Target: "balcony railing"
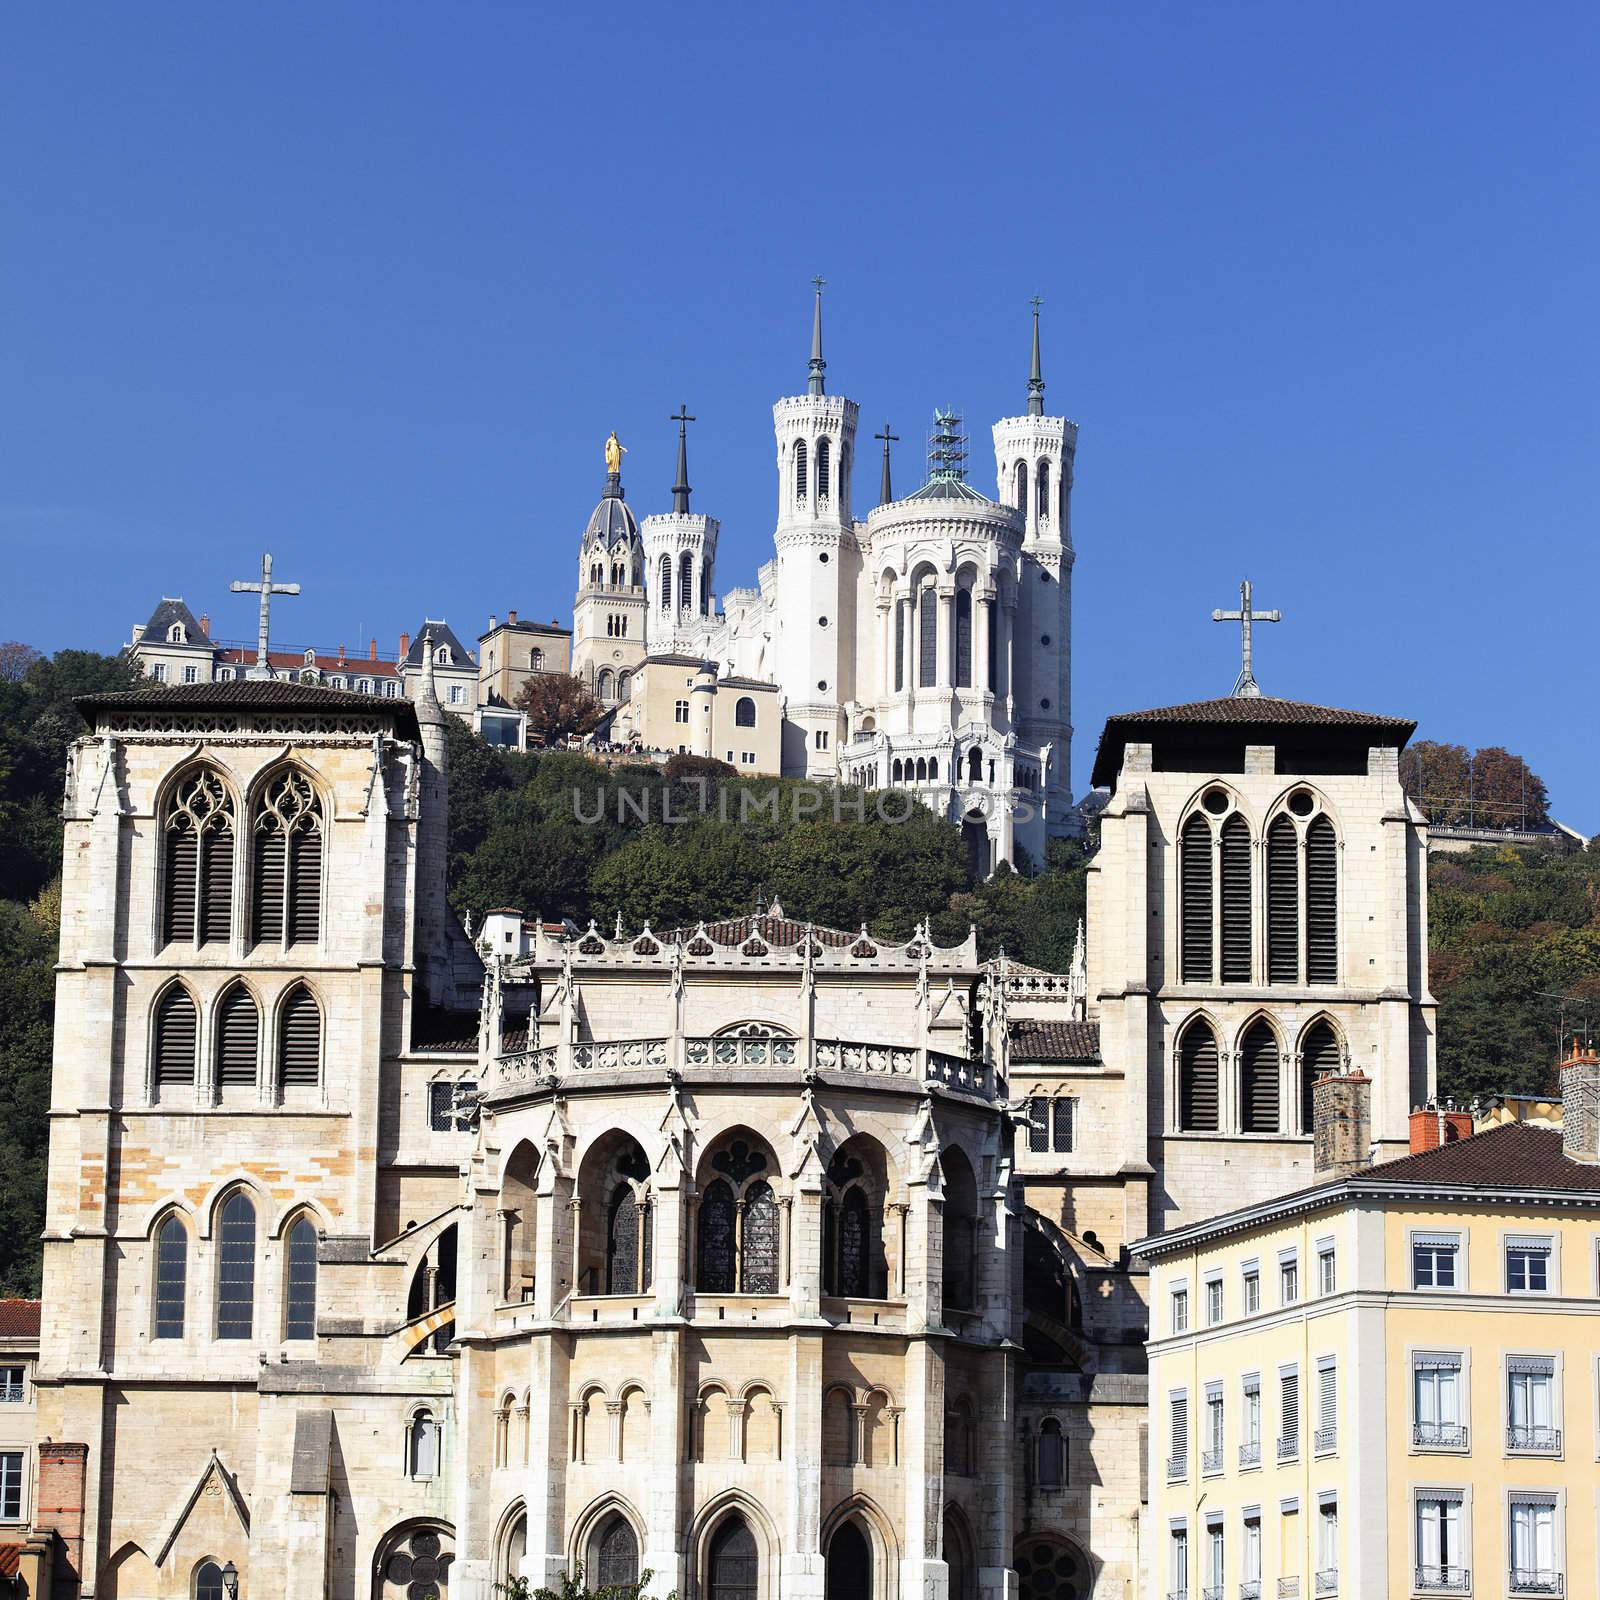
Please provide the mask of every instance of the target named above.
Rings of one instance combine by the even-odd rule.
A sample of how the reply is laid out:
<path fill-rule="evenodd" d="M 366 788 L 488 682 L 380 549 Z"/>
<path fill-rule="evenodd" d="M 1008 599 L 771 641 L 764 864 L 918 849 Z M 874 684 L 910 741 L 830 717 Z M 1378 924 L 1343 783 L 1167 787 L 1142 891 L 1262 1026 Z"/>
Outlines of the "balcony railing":
<path fill-rule="evenodd" d="M 1464 1594 L 1470 1592 L 1471 1584 L 1470 1570 L 1461 1567 L 1442 1565 L 1420 1565 L 1414 1571 L 1414 1589 L 1420 1592 L 1451 1594 Z"/>
<path fill-rule="evenodd" d="M 1564 1574 L 1555 1570 L 1514 1567 L 1510 1570 L 1508 1588 L 1511 1595 L 1564 1596 Z"/>
<path fill-rule="evenodd" d="M 1295 1459 L 1299 1453 L 1299 1441 L 1298 1436 L 1286 1438 L 1279 1438 L 1277 1442 L 1277 1459 L 1281 1462 Z"/>
<path fill-rule="evenodd" d="M 0 1404 L 22 1404 L 25 1400 L 25 1384 L 20 1382 L 0 1381 Z"/>
<path fill-rule="evenodd" d="M 1223 1466 L 1223 1449 L 1219 1448 L 1203 1451 L 1201 1463 L 1203 1474 L 1210 1474 L 1221 1473 Z"/>
<path fill-rule="evenodd" d="M 1241 1468 L 1259 1465 L 1261 1458 L 1261 1446 L 1259 1440 L 1242 1443 L 1239 1448 L 1239 1464 Z"/>
<path fill-rule="evenodd" d="M 1215 1585 L 1213 1586 L 1203 1586 L 1202 1591 L 1202 1600 L 1225 1600 L 1223 1585 Z"/>
<path fill-rule="evenodd" d="M 1418 1423 L 1413 1425 L 1413 1446 L 1420 1449 L 1445 1449 L 1456 1450 L 1468 1448 L 1468 1429 L 1465 1425 L 1450 1423 Z"/>
<path fill-rule="evenodd" d="M 1298 1575 L 1278 1577 L 1276 1591 L 1278 1600 L 1297 1600 L 1301 1593 L 1301 1583 Z"/>
<path fill-rule="evenodd" d="M 1314 1450 L 1319 1452 L 1324 1451 L 1331 1451 L 1337 1449 L 1337 1427 L 1319 1427 L 1314 1432 Z"/>
<path fill-rule="evenodd" d="M 1507 1428 L 1506 1447 L 1508 1451 L 1533 1454 L 1553 1455 L 1561 1453 L 1562 1443 L 1561 1430 L 1547 1425 L 1518 1426 L 1513 1424 Z"/>
<path fill-rule="evenodd" d="M 1167 1482 L 1176 1482 L 1184 1480 L 1187 1474 L 1187 1458 L 1175 1457 L 1169 1457 L 1167 1464 Z"/>
<path fill-rule="evenodd" d="M 1260 1580 L 1245 1580 L 1240 1583 L 1239 1594 L 1239 1600 L 1261 1600 L 1262 1588 Z"/>
<path fill-rule="evenodd" d="M 1337 1594 L 1339 1586 L 1339 1571 L 1336 1567 L 1318 1570 L 1314 1576 L 1314 1592 L 1319 1595 Z"/>

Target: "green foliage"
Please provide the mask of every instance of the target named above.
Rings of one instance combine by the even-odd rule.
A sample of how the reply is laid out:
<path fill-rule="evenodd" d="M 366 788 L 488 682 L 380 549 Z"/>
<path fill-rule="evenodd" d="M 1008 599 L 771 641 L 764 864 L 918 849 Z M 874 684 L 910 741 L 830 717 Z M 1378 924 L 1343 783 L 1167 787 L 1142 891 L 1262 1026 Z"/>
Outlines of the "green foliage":
<path fill-rule="evenodd" d="M 495 1588 L 507 1600 L 648 1600 L 646 1592 L 654 1573 L 648 1569 L 643 1571 L 637 1583 L 626 1585 L 612 1585 L 590 1590 L 584 1583 L 582 1565 L 578 1563 L 573 1570 L 559 1574 L 556 1588 L 534 1587 L 531 1580 L 520 1576 L 496 1583 Z M 675 1589 L 665 1600 L 678 1600 Z"/>

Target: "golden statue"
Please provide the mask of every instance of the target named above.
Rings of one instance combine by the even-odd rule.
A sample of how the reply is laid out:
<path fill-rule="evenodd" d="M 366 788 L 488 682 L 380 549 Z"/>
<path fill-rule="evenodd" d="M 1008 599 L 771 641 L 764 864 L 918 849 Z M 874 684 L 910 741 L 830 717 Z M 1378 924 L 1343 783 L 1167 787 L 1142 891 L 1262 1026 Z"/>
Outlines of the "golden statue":
<path fill-rule="evenodd" d="M 614 429 L 605 442 L 604 449 L 606 467 L 609 474 L 620 474 L 621 460 L 626 448 L 621 445 Z"/>

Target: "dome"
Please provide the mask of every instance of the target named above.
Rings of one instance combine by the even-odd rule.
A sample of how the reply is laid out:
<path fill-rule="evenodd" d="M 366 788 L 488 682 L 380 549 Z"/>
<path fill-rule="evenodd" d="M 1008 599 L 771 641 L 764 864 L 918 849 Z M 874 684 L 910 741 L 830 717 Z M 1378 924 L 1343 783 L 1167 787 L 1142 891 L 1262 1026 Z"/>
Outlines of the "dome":
<path fill-rule="evenodd" d="M 608 549 L 620 542 L 637 542 L 639 537 L 638 526 L 635 517 L 623 498 L 620 484 L 608 481 L 606 493 L 590 515 L 584 534 L 585 545 L 597 541 Z"/>

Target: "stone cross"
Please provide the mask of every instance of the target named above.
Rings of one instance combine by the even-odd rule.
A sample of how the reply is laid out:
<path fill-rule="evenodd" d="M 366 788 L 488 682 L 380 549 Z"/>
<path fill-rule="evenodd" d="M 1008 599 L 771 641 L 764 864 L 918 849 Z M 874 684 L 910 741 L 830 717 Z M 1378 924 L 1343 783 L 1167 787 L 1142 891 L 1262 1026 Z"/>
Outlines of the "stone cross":
<path fill-rule="evenodd" d="M 263 556 L 261 578 L 259 582 L 233 581 L 230 586 L 232 592 L 257 592 L 259 597 L 258 646 L 256 665 L 245 675 L 252 679 L 269 679 L 274 676 L 268 660 L 270 601 L 273 594 L 300 595 L 301 589 L 299 583 L 277 584 L 272 582 L 272 557 L 269 552 Z"/>
<path fill-rule="evenodd" d="M 1232 692 L 1233 697 L 1259 697 L 1262 692 L 1253 675 L 1253 623 L 1258 622 L 1279 622 L 1282 614 L 1277 610 L 1257 611 L 1252 606 L 1252 583 L 1247 579 L 1240 584 L 1240 608 L 1236 610 L 1213 610 L 1212 617 L 1213 622 L 1239 622 L 1241 627 L 1242 667 Z"/>

